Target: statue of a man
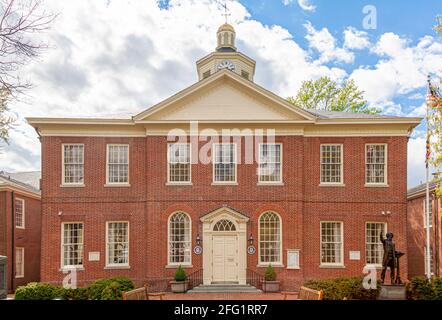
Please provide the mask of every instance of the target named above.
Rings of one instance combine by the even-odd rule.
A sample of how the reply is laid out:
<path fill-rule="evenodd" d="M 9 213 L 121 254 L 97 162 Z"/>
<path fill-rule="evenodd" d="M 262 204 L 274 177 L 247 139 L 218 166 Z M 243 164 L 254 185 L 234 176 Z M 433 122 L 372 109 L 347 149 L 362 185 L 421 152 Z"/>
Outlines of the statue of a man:
<path fill-rule="evenodd" d="M 383 284 L 385 280 L 385 276 L 387 268 L 390 268 L 390 272 L 391 284 L 395 284 L 394 277 L 395 279 L 396 259 L 396 255 L 395 244 L 393 240 L 393 233 L 389 232 L 386 234 L 386 238 L 385 240 L 381 231 L 380 238 L 381 243 L 382 241 L 384 251 L 382 264 L 382 268 L 381 279 Z"/>

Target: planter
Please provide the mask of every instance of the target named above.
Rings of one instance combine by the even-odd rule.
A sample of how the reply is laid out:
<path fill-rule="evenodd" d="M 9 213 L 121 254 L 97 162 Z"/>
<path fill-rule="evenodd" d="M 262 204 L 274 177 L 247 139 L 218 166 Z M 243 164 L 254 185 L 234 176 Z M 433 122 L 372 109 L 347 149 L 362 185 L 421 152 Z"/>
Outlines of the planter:
<path fill-rule="evenodd" d="M 280 281 L 263 281 L 263 291 L 266 292 L 279 292 L 280 290 Z"/>
<path fill-rule="evenodd" d="M 171 281 L 170 283 L 171 287 L 171 291 L 174 293 L 184 293 L 187 291 L 188 287 L 188 281 Z"/>

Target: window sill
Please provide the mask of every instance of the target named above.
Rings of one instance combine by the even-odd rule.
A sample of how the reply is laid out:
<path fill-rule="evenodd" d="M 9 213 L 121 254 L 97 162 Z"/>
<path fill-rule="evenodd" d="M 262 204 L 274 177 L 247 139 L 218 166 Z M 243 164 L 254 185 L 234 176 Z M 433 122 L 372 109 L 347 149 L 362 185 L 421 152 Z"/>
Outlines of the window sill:
<path fill-rule="evenodd" d="M 236 182 L 214 182 L 210 185 L 215 186 L 236 186 L 239 184 Z"/>
<path fill-rule="evenodd" d="M 60 187 L 65 188 L 78 188 L 85 187 L 85 184 L 61 184 Z"/>
<path fill-rule="evenodd" d="M 16 226 L 16 229 L 25 230 L 25 227 L 22 227 Z"/>
<path fill-rule="evenodd" d="M 127 187 L 131 187 L 131 185 L 129 184 L 105 184 L 104 187 L 109 188 L 114 188 Z"/>
<path fill-rule="evenodd" d="M 346 268 L 345 265 L 320 265 L 319 268 L 324 269 L 344 269 Z"/>
<path fill-rule="evenodd" d="M 266 268 L 270 265 L 275 268 L 283 268 L 286 267 L 282 264 L 278 263 L 273 264 L 273 263 L 266 264 L 262 264 L 262 263 L 257 265 L 258 268 Z"/>
<path fill-rule="evenodd" d="M 320 182 L 319 187 L 345 187 L 345 184 L 341 183 L 328 183 L 330 184 L 325 183 L 321 183 Z"/>
<path fill-rule="evenodd" d="M 169 186 L 174 186 L 178 187 L 183 186 L 193 186 L 193 183 L 191 182 L 180 183 L 174 182 L 169 182 L 164 185 Z"/>
<path fill-rule="evenodd" d="M 67 272 L 75 270 L 76 271 L 83 271 L 86 269 L 82 266 L 78 266 L 78 267 L 73 266 L 71 267 L 63 267 L 58 270 L 62 272 Z"/>
<path fill-rule="evenodd" d="M 257 185 L 258 186 L 270 187 L 275 186 L 284 186 L 284 183 L 280 182 L 267 182 L 269 183 L 262 182 L 258 182 Z"/>
<path fill-rule="evenodd" d="M 288 267 L 285 269 L 290 270 L 300 270 L 300 267 Z"/>
<path fill-rule="evenodd" d="M 175 269 L 179 267 L 181 265 L 181 267 L 185 269 L 188 268 L 193 268 L 193 265 L 188 265 L 190 264 L 185 265 L 181 264 L 177 264 L 178 265 L 166 265 L 165 268 L 168 269 Z"/>
<path fill-rule="evenodd" d="M 23 276 L 15 276 L 15 279 L 20 279 L 24 278 L 24 274 Z"/>
<path fill-rule="evenodd" d="M 386 188 L 390 186 L 387 184 L 366 184 L 363 186 L 370 188 Z"/>
<path fill-rule="evenodd" d="M 366 263 L 365 268 L 374 268 L 378 270 L 381 270 L 383 268 L 382 265 L 375 265 L 371 264 L 367 264 Z"/>
<path fill-rule="evenodd" d="M 117 270 L 130 269 L 132 268 L 128 265 L 114 266 L 116 265 L 109 265 L 111 266 L 106 266 L 105 265 L 104 270 Z"/>

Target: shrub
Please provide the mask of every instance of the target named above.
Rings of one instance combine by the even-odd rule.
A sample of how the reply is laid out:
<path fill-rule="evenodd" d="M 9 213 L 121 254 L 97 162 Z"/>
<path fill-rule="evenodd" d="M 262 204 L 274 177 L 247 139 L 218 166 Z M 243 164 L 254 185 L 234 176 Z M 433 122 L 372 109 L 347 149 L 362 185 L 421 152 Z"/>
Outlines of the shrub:
<path fill-rule="evenodd" d="M 60 297 L 65 300 L 87 300 L 89 299 L 88 294 L 88 288 L 74 288 L 76 289 L 68 288 L 61 288 L 60 292 L 61 291 Z"/>
<path fill-rule="evenodd" d="M 117 277 L 102 279 L 97 280 L 90 285 L 87 289 L 87 295 L 89 299 L 94 300 L 101 300 L 104 290 L 108 287 L 112 286 L 113 287 L 106 292 L 107 297 L 109 297 L 110 293 L 109 291 L 113 290 L 112 288 L 120 290 L 120 294 L 119 298 L 121 298 L 121 291 L 127 291 L 132 290 L 134 287 L 133 281 L 126 277 L 119 276 Z"/>
<path fill-rule="evenodd" d="M 185 281 L 187 277 L 185 271 L 182 267 L 181 265 L 180 265 L 177 270 L 175 274 L 174 279 L 176 281 Z"/>
<path fill-rule="evenodd" d="M 266 269 L 264 277 L 265 279 L 265 281 L 275 281 L 277 277 L 277 275 L 274 269 L 270 264 Z"/>
<path fill-rule="evenodd" d="M 429 281 L 424 277 L 413 277 L 407 287 L 407 293 L 408 299 L 417 300 L 442 300 L 442 278 L 438 277 L 433 279 Z"/>
<path fill-rule="evenodd" d="M 346 299 L 351 300 L 374 300 L 378 297 L 380 290 L 380 282 L 377 283 L 377 288 L 368 290 L 364 288 L 362 284 L 364 278 L 360 277 L 352 277 L 350 278 L 344 277 L 335 279 L 315 280 L 311 280 L 305 283 L 304 286 L 316 290 L 323 290 L 325 300 L 342 300 Z"/>
<path fill-rule="evenodd" d="M 432 283 L 433 291 L 433 297 L 431 297 L 435 300 L 442 300 L 442 278 L 438 277 L 439 278 L 435 278 Z"/>
<path fill-rule="evenodd" d="M 121 300 L 122 295 L 122 291 L 126 291 L 125 290 L 121 290 L 119 283 L 114 281 L 111 284 L 104 288 L 104 289 L 101 294 L 101 300 Z"/>
<path fill-rule="evenodd" d="M 62 288 L 56 287 L 56 286 L 44 283 L 30 283 L 25 286 L 21 286 L 16 289 L 15 294 L 15 300 L 52 300 L 61 296 Z"/>

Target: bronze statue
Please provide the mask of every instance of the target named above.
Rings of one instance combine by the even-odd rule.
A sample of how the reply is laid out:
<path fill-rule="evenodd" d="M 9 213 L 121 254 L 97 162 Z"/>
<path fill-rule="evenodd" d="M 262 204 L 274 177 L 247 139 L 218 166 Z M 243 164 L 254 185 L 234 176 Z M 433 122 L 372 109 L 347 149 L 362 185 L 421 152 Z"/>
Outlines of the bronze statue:
<path fill-rule="evenodd" d="M 382 271 L 381 276 L 382 284 L 384 284 L 386 271 L 390 267 L 390 274 L 391 284 L 395 284 L 395 279 L 396 259 L 396 255 L 395 244 L 393 240 L 393 235 L 390 231 L 386 234 L 386 238 L 385 240 L 381 231 L 380 238 L 381 243 L 382 241 L 384 251 L 382 265 Z"/>

